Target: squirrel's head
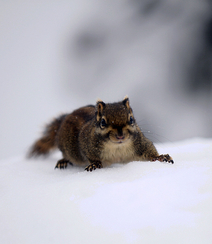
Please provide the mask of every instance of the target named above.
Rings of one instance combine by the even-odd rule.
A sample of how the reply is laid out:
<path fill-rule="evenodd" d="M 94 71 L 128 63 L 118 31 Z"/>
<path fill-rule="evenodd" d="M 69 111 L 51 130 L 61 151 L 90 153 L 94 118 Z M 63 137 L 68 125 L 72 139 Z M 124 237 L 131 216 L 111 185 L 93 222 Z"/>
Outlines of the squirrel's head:
<path fill-rule="evenodd" d="M 125 142 L 133 135 L 136 130 L 136 124 L 132 109 L 130 106 L 129 102 L 129 98 L 126 96 L 123 101 L 116 103 L 107 103 L 107 104 L 100 100 L 97 101 L 96 108 L 96 119 L 97 133 L 101 135 L 105 140 L 109 139 L 111 142 L 116 143 L 121 143 Z"/>

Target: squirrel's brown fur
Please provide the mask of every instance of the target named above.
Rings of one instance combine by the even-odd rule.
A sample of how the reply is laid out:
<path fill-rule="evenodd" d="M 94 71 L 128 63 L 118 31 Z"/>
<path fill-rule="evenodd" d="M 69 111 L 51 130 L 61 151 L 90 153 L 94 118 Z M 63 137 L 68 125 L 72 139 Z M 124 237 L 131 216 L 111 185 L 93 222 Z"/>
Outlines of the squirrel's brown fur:
<path fill-rule="evenodd" d="M 132 109 L 129 104 L 129 100 L 126 96 L 123 101 L 116 103 L 109 103 L 105 104 L 102 100 L 98 100 L 96 106 L 89 105 L 78 109 L 69 114 L 62 115 L 47 126 L 42 138 L 35 142 L 31 149 L 29 156 L 47 155 L 52 149 L 59 148 L 63 155 L 63 159 L 59 160 L 55 168 L 66 168 L 68 163 L 81 166 L 86 166 L 86 170 L 91 171 L 97 168 L 102 168 L 117 162 L 126 163 L 132 161 L 153 161 L 158 160 L 173 163 L 172 159 L 168 154 L 164 155 L 159 155 L 155 147 L 151 141 L 144 136 L 135 120 Z"/>

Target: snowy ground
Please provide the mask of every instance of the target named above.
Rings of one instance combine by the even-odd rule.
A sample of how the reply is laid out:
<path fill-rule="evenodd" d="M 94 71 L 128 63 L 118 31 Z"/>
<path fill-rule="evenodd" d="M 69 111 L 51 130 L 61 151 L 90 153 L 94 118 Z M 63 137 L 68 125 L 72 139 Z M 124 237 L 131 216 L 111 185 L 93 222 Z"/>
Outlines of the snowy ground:
<path fill-rule="evenodd" d="M 70 243 L 74 244 L 91 243 L 163 243 L 182 244 L 187 243 L 198 244 L 212 243 L 212 213 L 211 209 L 212 203 L 212 166 L 211 162 L 212 154 L 212 139 L 205 139 L 197 138 L 181 142 L 156 145 L 160 153 L 168 153 L 174 157 L 175 165 L 156 162 L 133 162 L 126 165 L 117 165 L 92 172 L 85 172 L 82 168 L 70 167 L 65 170 L 54 170 L 55 163 L 60 154 L 56 153 L 47 159 L 29 160 L 19 157 L 1 161 L 0 186 L 1 207 L 0 212 L 0 243 Z"/>

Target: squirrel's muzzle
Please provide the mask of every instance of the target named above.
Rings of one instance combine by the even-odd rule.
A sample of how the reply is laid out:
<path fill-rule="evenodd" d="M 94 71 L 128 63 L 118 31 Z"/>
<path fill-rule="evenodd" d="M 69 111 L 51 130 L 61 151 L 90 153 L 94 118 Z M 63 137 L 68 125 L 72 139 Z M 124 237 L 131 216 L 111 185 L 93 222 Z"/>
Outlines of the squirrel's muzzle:
<path fill-rule="evenodd" d="M 124 140 L 125 138 L 125 136 L 121 135 L 123 136 L 119 136 L 119 135 L 115 137 L 119 140 Z"/>

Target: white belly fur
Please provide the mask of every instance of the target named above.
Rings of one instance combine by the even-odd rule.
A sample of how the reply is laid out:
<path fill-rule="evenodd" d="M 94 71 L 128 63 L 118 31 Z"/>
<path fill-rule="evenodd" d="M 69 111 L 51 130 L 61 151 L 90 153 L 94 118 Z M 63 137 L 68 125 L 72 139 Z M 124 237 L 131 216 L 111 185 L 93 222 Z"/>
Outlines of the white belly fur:
<path fill-rule="evenodd" d="M 123 143 L 117 143 L 109 142 L 104 145 L 104 148 L 101 154 L 101 159 L 103 166 L 104 167 L 110 165 L 114 163 L 126 163 L 134 160 L 134 151 L 132 146 L 132 142 L 130 140 Z"/>

